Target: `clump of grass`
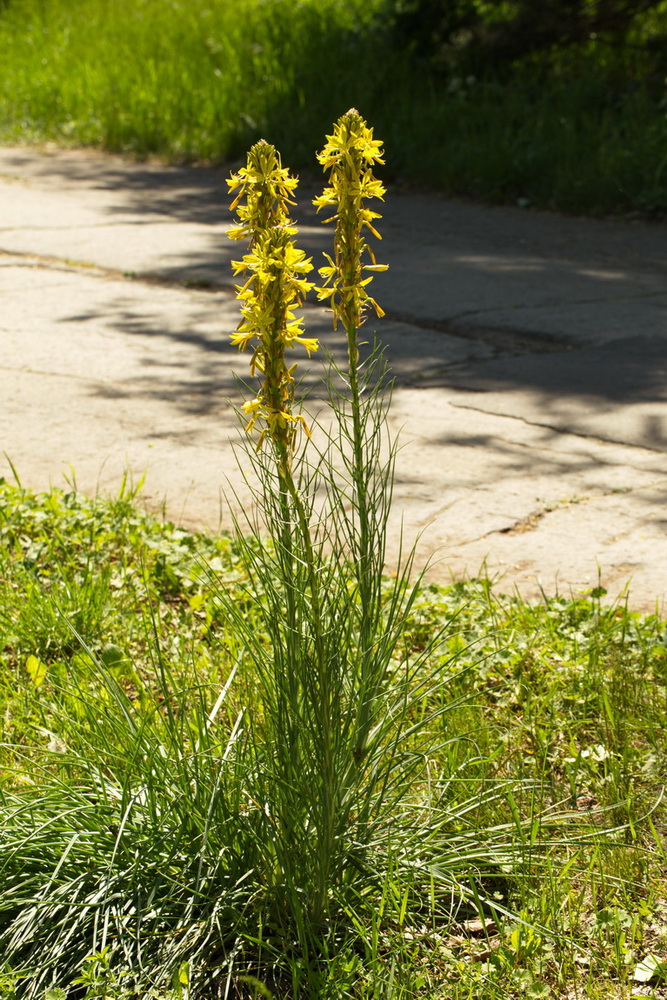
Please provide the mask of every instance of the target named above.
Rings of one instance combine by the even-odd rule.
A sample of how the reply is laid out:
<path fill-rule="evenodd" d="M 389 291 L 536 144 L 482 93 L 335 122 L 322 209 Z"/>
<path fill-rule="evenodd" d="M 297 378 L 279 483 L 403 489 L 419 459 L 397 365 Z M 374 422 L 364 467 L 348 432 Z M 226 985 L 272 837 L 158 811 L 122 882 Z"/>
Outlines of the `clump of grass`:
<path fill-rule="evenodd" d="M 352 65 L 355 41 L 376 8 L 354 0 L 343 5 L 333 0 L 318 0 L 228 3 L 223 0 L 182 4 L 168 0 L 124 0 L 111 4 L 95 0 L 84 9 L 68 0 L 29 0 L 10 4 L 0 12 L 0 58 L 7 71 L 0 86 L 0 123 L 5 139 L 53 139 L 77 145 L 92 145 L 144 155 L 159 153 L 173 158 L 224 160 L 239 154 L 254 136 L 271 128 L 287 110 L 321 129 L 333 112 L 332 104 L 363 70 L 360 64 Z M 316 64 L 320 73 L 337 81 L 337 97 L 322 93 L 315 107 L 300 78 L 302 67 Z"/>
<path fill-rule="evenodd" d="M 400 131 L 389 132 L 388 149 L 399 175 L 453 195 L 593 215 L 634 211 L 662 218 L 667 210 L 667 179 L 664 154 L 667 126 L 663 96 L 654 96 L 640 85 L 624 84 L 585 69 L 563 75 L 541 75 L 531 67 L 504 80 L 455 78 L 457 85 L 447 91 L 443 80 L 410 80 L 391 111 Z M 410 120 L 408 109 L 416 105 L 421 111 Z M 428 126 L 438 138 L 436 142 L 428 142 Z M 380 110 L 377 118 L 383 122 L 389 115 Z M 409 142 L 400 141 L 400 135 L 411 137 Z"/>

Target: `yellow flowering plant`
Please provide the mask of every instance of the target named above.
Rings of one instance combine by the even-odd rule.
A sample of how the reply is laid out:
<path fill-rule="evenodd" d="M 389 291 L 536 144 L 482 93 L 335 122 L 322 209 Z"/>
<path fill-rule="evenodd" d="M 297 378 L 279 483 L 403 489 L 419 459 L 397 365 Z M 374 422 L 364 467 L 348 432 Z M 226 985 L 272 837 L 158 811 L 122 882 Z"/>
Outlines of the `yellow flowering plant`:
<path fill-rule="evenodd" d="M 346 331 L 349 365 L 343 375 L 348 391 L 349 418 L 343 414 L 344 404 L 332 399 L 343 433 L 337 448 L 351 486 L 352 503 L 342 505 L 350 547 L 350 559 L 357 586 L 357 612 L 361 651 L 360 657 L 357 755 L 364 754 L 372 723 L 372 711 L 380 678 L 373 664 L 382 627 L 382 575 L 384 566 L 388 488 L 393 479 L 394 450 L 383 464 L 377 449 L 378 438 L 386 434 L 384 411 L 386 372 L 381 350 L 376 347 L 366 358 L 361 358 L 357 334 L 371 308 L 380 319 L 385 313 L 368 289 L 376 274 L 387 269 L 387 265 L 379 264 L 365 234 L 381 239 L 376 223 L 382 216 L 367 206 L 371 199 L 384 199 L 385 187 L 373 172 L 374 166 L 384 164 L 382 144 L 354 107 L 339 118 L 317 158 L 329 180 L 322 195 L 313 200 L 316 208 L 333 210 L 324 223 L 335 223 L 333 258 L 325 253 L 327 264 L 318 270 L 324 284 L 316 290 L 319 301 L 327 302 L 332 310 L 334 329 L 340 322 Z"/>
<path fill-rule="evenodd" d="M 447 701 L 441 698 L 441 664 L 428 642 L 419 653 L 405 652 L 405 628 L 420 589 L 421 574 L 411 577 L 415 550 L 409 551 L 390 583 L 383 575 L 396 446 L 386 440 L 387 382 L 383 353 L 376 345 L 363 358 L 357 334 L 371 309 L 379 319 L 384 311 L 370 294 L 369 285 L 381 269 L 366 238 L 380 238 L 370 200 L 384 198 L 385 188 L 372 171 L 383 162 L 382 145 L 354 108 L 338 119 L 318 158 L 329 180 L 315 206 L 330 209 L 335 228 L 332 253 L 325 256 L 317 298 L 331 308 L 333 325 L 342 324 L 347 333 L 348 363 L 344 370 L 329 359 L 327 378 L 334 430 L 318 427 L 325 448 L 307 442 L 308 431 L 295 396 L 295 366 L 286 359 L 292 348 L 314 353 L 318 341 L 307 336 L 297 310 L 313 287 L 311 259 L 296 245 L 297 231 L 288 213 L 297 184 L 268 142 L 252 146 L 246 166 L 229 179 L 237 222 L 228 235 L 249 241 L 248 251 L 233 262 L 242 317 L 231 343 L 250 354 L 250 374 L 261 381 L 255 396 L 243 404 L 248 452 L 258 476 L 250 535 L 236 528 L 236 545 L 246 569 L 252 613 L 224 594 L 219 597 L 239 636 L 240 663 L 247 663 L 261 691 L 261 712 L 243 723 L 251 729 L 253 764 L 242 771 L 249 837 L 252 844 L 251 904 L 261 910 L 252 946 L 267 936 L 276 963 L 293 956 L 310 984 L 302 994 L 296 981 L 290 996 L 320 996 L 314 986 L 321 963 L 365 926 L 377 927 L 374 902 L 386 879 L 397 899 L 418 896 L 424 911 L 433 908 L 436 883 L 466 899 L 479 900 L 478 889 L 460 887 L 456 870 L 484 863 L 492 848 L 461 839 L 461 851 L 453 850 L 429 765 L 430 740 L 437 740 Z M 306 431 L 304 447 L 298 448 L 300 430 Z"/>
<path fill-rule="evenodd" d="M 228 231 L 231 239 L 249 241 L 248 251 L 231 265 L 235 274 L 246 278 L 237 288 L 242 320 L 230 339 L 241 351 L 250 350 L 250 373 L 262 380 L 256 396 L 242 404 L 249 436 L 258 431 L 257 447 L 250 451 L 262 484 L 255 501 L 274 543 L 273 558 L 239 538 L 253 578 L 258 579 L 270 609 L 265 631 L 271 636 L 271 653 L 248 638 L 262 680 L 274 735 L 272 787 L 282 789 L 279 798 L 263 808 L 271 816 L 272 868 L 264 874 L 268 886 L 280 883 L 301 933 L 301 946 L 307 951 L 331 918 L 331 886 L 351 864 L 347 816 L 356 815 L 355 836 L 367 837 L 377 805 L 377 754 L 387 732 L 377 724 L 378 700 L 393 642 L 400 630 L 399 615 L 411 602 L 406 576 L 398 578 L 390 616 L 384 614 L 381 602 L 386 507 L 381 498 L 386 482 L 369 498 L 368 471 L 381 465 L 373 450 L 380 436 L 364 432 L 366 417 L 361 413 L 357 330 L 369 305 L 381 317 L 382 309 L 368 294 L 369 272 L 381 270 L 364 238 L 365 228 L 379 236 L 373 224 L 379 216 L 366 207 L 366 199 L 385 194 L 370 168 L 381 160 L 380 146 L 357 112 L 348 112 L 336 125 L 319 160 L 330 172 L 330 185 L 316 204 L 334 207 L 334 252 L 320 272 L 325 284 L 316 290 L 319 299 L 330 304 L 334 321 L 343 323 L 348 335 L 351 430 L 346 429 L 347 415 L 333 408 L 341 427 L 341 442 L 332 448 L 346 464 L 344 440 L 354 440 L 350 493 L 337 481 L 331 454 L 321 456 L 313 469 L 301 449 L 296 463 L 298 431 L 309 431 L 294 402 L 296 364 L 288 365 L 285 352 L 298 347 L 310 355 L 319 345 L 305 333 L 295 312 L 311 289 L 312 260 L 294 243 L 297 231 L 288 213 L 297 182 L 282 165 L 278 152 L 264 141 L 250 149 L 246 166 L 228 180 L 238 224 Z M 296 856 L 300 882 L 309 881 L 309 894 L 291 892 Z M 357 588 L 348 585 L 350 559 L 356 568 Z M 328 496 L 315 517 L 315 494 Z M 360 522 L 346 514 L 350 497 Z M 244 618 L 233 608 L 241 633 L 245 630 Z M 397 711 L 390 709 L 387 725 L 394 726 Z M 272 446 L 267 456 L 259 449 L 267 440 Z M 374 544 L 381 562 L 368 557 Z M 367 508 L 377 500 L 372 517 Z M 376 776 L 366 785 L 370 769 Z"/>
<path fill-rule="evenodd" d="M 332 756 L 331 697 L 328 680 L 328 653 L 323 632 L 321 555 L 311 528 L 309 497 L 304 495 L 293 469 L 298 429 L 310 433 L 302 415 L 294 412 L 295 365 L 287 366 L 284 352 L 299 345 L 310 355 L 318 346 L 318 340 L 304 336 L 302 322 L 294 312 L 313 285 L 305 276 L 314 268 L 311 261 L 294 243 L 296 232 L 288 213 L 289 198 L 298 183 L 282 166 L 278 152 L 262 141 L 249 150 L 247 166 L 229 180 L 230 190 L 240 189 L 233 202 L 240 224 L 228 232 L 232 239 L 248 238 L 250 251 L 232 264 L 234 274 L 248 274 L 245 283 L 236 287 L 243 320 L 230 339 L 243 351 L 252 345 L 251 374 L 260 373 L 264 380 L 256 397 L 242 405 L 248 434 L 253 432 L 259 419 L 264 425 L 258 437 L 256 455 L 266 438 L 272 443 L 278 489 L 274 491 L 274 478 L 258 457 L 256 463 L 263 489 L 257 499 L 276 542 L 277 574 L 269 573 L 264 589 L 276 594 L 275 574 L 282 584 L 279 612 L 270 625 L 275 656 L 268 669 L 261 670 L 266 686 L 267 701 L 277 708 L 276 731 L 289 749 L 277 779 L 285 786 L 278 823 L 288 842 L 298 835 L 300 817 L 302 836 L 308 823 L 304 799 L 296 800 L 286 789 L 300 786 L 305 757 L 312 752 L 303 745 L 304 727 L 302 713 L 305 689 L 317 689 L 318 697 L 311 702 L 317 716 L 310 729 L 324 736 L 321 752 L 327 776 L 320 803 L 325 816 L 331 816 L 334 767 Z M 318 865 L 316 898 L 309 910 L 321 920 L 326 910 L 328 866 Z M 316 824 L 319 857 L 332 858 L 331 823 L 321 816 Z M 301 904 L 295 896 L 290 908 L 297 913 Z M 279 870 L 286 875 L 287 862 L 279 862 Z M 246 548 L 249 564 L 255 556 Z M 262 568 L 255 563 L 255 572 L 262 576 Z"/>

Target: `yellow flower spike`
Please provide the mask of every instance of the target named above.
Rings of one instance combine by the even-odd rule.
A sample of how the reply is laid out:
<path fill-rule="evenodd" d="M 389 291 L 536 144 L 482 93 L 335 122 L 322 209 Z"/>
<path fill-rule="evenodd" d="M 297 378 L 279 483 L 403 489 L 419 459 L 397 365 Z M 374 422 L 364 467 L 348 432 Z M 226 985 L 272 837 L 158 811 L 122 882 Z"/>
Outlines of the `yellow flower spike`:
<path fill-rule="evenodd" d="M 296 203 L 290 199 L 298 184 L 298 179 L 290 175 L 288 170 L 282 167 L 280 155 L 275 148 L 263 139 L 251 147 L 247 157 L 247 165 L 227 180 L 230 193 L 239 190 L 230 207 L 232 211 L 236 210 L 240 225 L 227 231 L 231 239 L 250 239 L 252 245 L 261 233 L 274 226 L 287 226 L 291 224 L 288 206 Z M 244 197 L 246 201 L 245 205 L 239 204 Z"/>
<path fill-rule="evenodd" d="M 384 314 L 365 289 L 374 275 L 364 278 L 361 272 L 386 270 L 386 265 L 377 264 L 372 250 L 365 241 L 363 230 L 367 228 L 376 238 L 382 239 L 373 223 L 382 216 L 366 207 L 364 199 L 376 197 L 383 199 L 385 187 L 372 173 L 373 164 L 383 164 L 381 141 L 373 139 L 373 131 L 354 108 L 339 119 L 318 158 L 325 171 L 329 171 L 329 186 L 313 203 L 317 209 L 332 205 L 336 210 L 329 222 L 336 221 L 335 260 L 325 255 L 329 265 L 318 269 L 324 284 L 316 290 L 320 301 L 329 300 L 334 316 L 334 328 L 339 320 L 347 330 L 351 362 L 357 360 L 356 331 L 364 320 L 364 312 L 370 306 L 379 316 Z M 372 264 L 362 265 L 362 256 L 367 250 Z"/>
<path fill-rule="evenodd" d="M 249 239 L 249 250 L 241 259 L 232 262 L 233 274 L 248 274 L 244 284 L 235 287 L 241 304 L 242 323 L 230 339 L 241 351 L 253 347 L 250 367 L 252 376 L 257 370 L 264 378 L 259 396 L 242 407 L 249 418 L 246 428 L 251 433 L 260 418 L 266 425 L 259 435 L 258 448 L 268 434 L 277 449 L 279 468 L 285 473 L 289 470 L 296 434 L 300 426 L 309 435 L 308 428 L 302 418 L 291 414 L 294 395 L 294 366 L 286 368 L 285 351 L 300 344 L 309 354 L 318 348 L 317 340 L 303 336 L 302 323 L 293 314 L 314 284 L 304 277 L 313 269 L 312 261 L 290 239 L 296 232 L 289 216 L 289 206 L 294 204 L 291 197 L 298 183 L 281 164 L 280 156 L 274 147 L 262 140 L 254 145 L 248 153 L 247 164 L 227 181 L 230 191 L 236 193 L 230 209 L 236 210 L 239 224 L 227 231 L 231 239 Z"/>
<path fill-rule="evenodd" d="M 242 303 L 242 323 L 230 339 L 243 351 L 253 342 L 254 346 L 250 372 L 258 370 L 264 375 L 262 388 L 256 399 L 244 405 L 243 410 L 249 417 L 246 429 L 251 433 L 260 419 L 267 425 L 259 436 L 258 448 L 268 434 L 280 453 L 281 468 L 287 470 L 299 426 L 309 433 L 304 421 L 291 413 L 294 395 L 294 366 L 286 368 L 285 351 L 299 343 L 309 354 L 318 348 L 317 339 L 304 337 L 302 322 L 295 317 L 293 309 L 301 305 L 305 295 L 314 285 L 303 277 L 313 269 L 312 260 L 293 244 L 288 227 L 276 226 L 257 236 L 252 250 L 239 262 L 249 274 L 248 281 L 236 290 Z"/>

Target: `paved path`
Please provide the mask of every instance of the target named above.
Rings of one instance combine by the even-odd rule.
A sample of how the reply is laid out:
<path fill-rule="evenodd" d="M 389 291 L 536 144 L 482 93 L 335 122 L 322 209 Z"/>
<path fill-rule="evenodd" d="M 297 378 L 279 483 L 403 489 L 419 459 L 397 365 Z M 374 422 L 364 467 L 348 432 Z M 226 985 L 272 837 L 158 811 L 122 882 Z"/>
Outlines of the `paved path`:
<path fill-rule="evenodd" d="M 389 192 L 378 256 L 391 267 L 373 286 L 388 316 L 374 326 L 385 343 L 398 381 L 390 423 L 401 435 L 393 529 L 404 519 L 408 536 L 423 530 L 419 556 L 438 555 L 430 576 L 442 580 L 486 570 L 504 591 L 578 593 L 601 582 L 615 598 L 629 581 L 631 606 L 651 611 L 667 597 L 667 410 L 667 231 L 664 226 L 625 221 L 580 220 L 510 208 L 488 208 L 423 195 Z M 224 236 L 229 220 L 223 172 L 138 164 L 88 152 L 3 148 L 0 155 L 0 441 L 26 486 L 41 489 L 75 475 L 79 489 L 114 493 L 124 470 L 146 475 L 145 502 L 184 523 L 212 528 L 230 523 L 220 492 L 227 478 L 243 492 L 230 443 L 237 433 L 228 400 L 236 394 L 233 372 L 245 373 L 245 361 L 226 342 L 238 319 L 228 260 L 240 249 Z M 330 234 L 308 206 L 311 190 L 301 191 L 302 241 L 313 254 L 329 247 Z M 323 309 L 308 308 L 310 327 L 335 353 L 343 350 Z"/>

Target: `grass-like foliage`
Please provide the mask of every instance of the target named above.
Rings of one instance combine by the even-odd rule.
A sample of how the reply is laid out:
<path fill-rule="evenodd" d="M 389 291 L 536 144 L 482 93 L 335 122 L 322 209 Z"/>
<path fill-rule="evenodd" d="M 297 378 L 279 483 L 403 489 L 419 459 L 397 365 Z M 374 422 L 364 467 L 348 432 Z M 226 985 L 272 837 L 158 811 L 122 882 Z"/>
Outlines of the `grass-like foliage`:
<path fill-rule="evenodd" d="M 560 53 L 556 50 L 497 74 L 484 65 L 468 65 L 455 56 L 438 69 L 410 49 L 410 38 L 392 27 L 395 10 L 410 11 L 410 3 L 385 0 L 201 0 L 86 0 L 9 0 L 0 6 L 0 139 L 5 142 L 47 141 L 184 160 L 228 162 L 262 135 L 278 145 L 296 167 L 308 167 L 324 129 L 344 105 L 362 106 L 385 137 L 392 176 L 457 195 L 586 213 L 639 212 L 660 216 L 667 210 L 667 174 L 664 153 L 667 136 L 663 57 L 651 61 L 644 47 L 629 42 L 621 51 L 596 39 Z M 665 10 L 643 19 L 642 43 L 664 30 Z"/>
<path fill-rule="evenodd" d="M 209 540 L 139 516 L 127 488 L 110 504 L 56 491 L 40 498 L 0 483 L 0 695 L 3 700 L 0 775 L 0 932 L 5 997 L 244 997 L 326 998 L 544 996 L 586 962 L 589 994 L 600 973 L 626 984 L 633 962 L 659 977 L 660 960 L 633 951 L 661 929 L 654 870 L 661 851 L 658 779 L 663 760 L 665 648 L 657 619 L 640 620 L 622 607 L 602 608 L 600 595 L 531 609 L 518 602 L 496 605 L 486 585 L 425 588 L 408 549 L 392 579 L 383 575 L 395 456 L 385 421 L 391 388 L 381 352 L 358 340 L 368 310 L 383 315 L 368 289 L 378 265 L 370 245 L 380 216 L 368 204 L 385 193 L 374 173 L 383 149 L 354 108 L 338 120 L 318 157 L 328 180 L 316 204 L 336 226 L 317 292 L 347 333 L 348 365 L 329 372 L 331 423 L 315 426 L 304 413 L 289 350 L 317 350 L 296 311 L 312 284 L 313 264 L 298 247 L 289 211 L 297 184 L 271 145 L 259 141 L 229 182 L 239 222 L 229 235 L 249 244 L 235 265 L 242 318 L 232 340 L 249 353 L 255 394 L 242 406 L 243 442 L 254 473 L 254 501 L 229 537 Z M 468 969 L 476 933 L 485 939 L 484 967 Z M 631 909 L 648 884 L 655 898 Z M 613 963 L 599 957 L 610 940 Z"/>
<path fill-rule="evenodd" d="M 360 868 L 336 886 L 337 921 L 327 961 L 305 961 L 288 927 L 289 900 L 279 890 L 279 847 L 272 819 L 258 807 L 285 794 L 267 784 L 280 762 L 267 756 L 276 720 L 265 717 L 265 682 L 245 652 L 217 594 L 233 599 L 265 645 L 267 608 L 250 596 L 246 560 L 233 540 L 193 535 L 146 517 L 125 497 L 91 501 L 71 491 L 38 495 L 0 482 L 1 591 L 0 656 L 2 835 L 0 839 L 2 960 L 1 995 L 42 997 L 48 984 L 75 995 L 119 997 L 153 990 L 165 998 L 218 993 L 262 995 L 243 975 L 271 984 L 275 996 L 288 996 L 294 984 L 316 996 L 482 998 L 563 995 L 630 997 L 635 969 L 658 970 L 667 934 L 664 904 L 664 807 L 655 807 L 664 774 L 667 658 L 662 622 L 590 598 L 555 598 L 535 606 L 493 597 L 487 584 L 419 587 L 387 671 L 387 697 L 414 661 L 430 648 L 422 673 L 433 677 L 429 710 L 430 757 L 414 752 L 413 834 L 433 829 L 423 805 L 435 786 L 453 862 L 448 871 L 461 877 L 467 852 L 487 836 L 521 849 L 524 865 L 507 856 L 492 879 L 480 879 L 480 890 L 522 919 L 490 920 L 490 908 L 465 906 L 418 868 L 406 879 L 407 844 L 375 824 L 374 843 L 384 836 L 391 854 L 359 849 Z M 67 605 L 61 598 L 106 567 L 95 608 Z M 553 828 L 538 819 L 554 810 L 572 810 L 572 825 Z M 74 640 L 68 620 L 89 640 L 87 650 Z M 63 609 L 58 632 L 46 626 Z M 402 707 L 385 731 L 396 732 Z M 396 584 L 385 578 L 382 590 L 388 596 Z M 478 855 L 469 868 L 486 869 Z"/>

